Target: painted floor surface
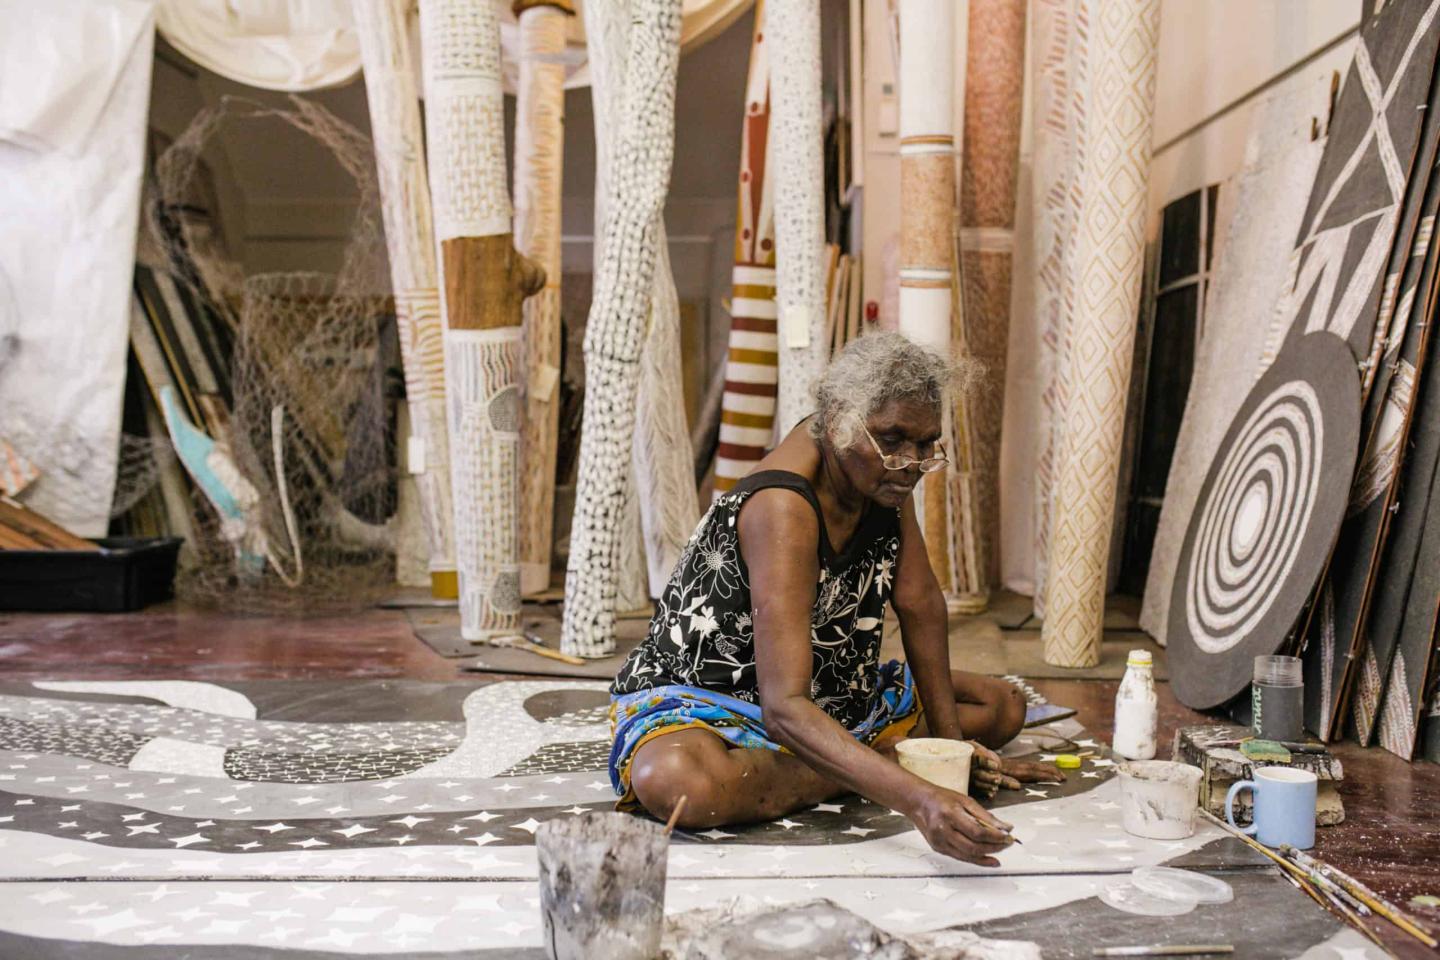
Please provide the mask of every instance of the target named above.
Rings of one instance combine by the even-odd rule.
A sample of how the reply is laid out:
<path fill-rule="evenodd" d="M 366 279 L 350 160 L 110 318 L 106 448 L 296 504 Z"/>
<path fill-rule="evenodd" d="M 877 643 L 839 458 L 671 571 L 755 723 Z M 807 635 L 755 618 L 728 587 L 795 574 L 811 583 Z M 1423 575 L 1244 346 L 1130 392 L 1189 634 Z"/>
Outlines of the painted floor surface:
<path fill-rule="evenodd" d="M 540 956 L 534 834 L 544 820 L 611 808 L 614 797 L 604 769 L 609 737 L 604 684 L 542 680 L 491 683 L 357 682 L 41 681 L 0 685 L 0 955 L 11 957 L 302 957 L 340 954 Z M 974 924 L 982 934 L 1041 941 L 1048 955 L 1068 956 L 1066 943 L 1136 943 L 1217 928 L 1219 917 L 1200 911 L 1178 921 L 1124 916 L 1094 899 L 1113 878 L 1143 864 L 1172 863 L 1219 873 L 1296 921 L 1250 932 L 1248 956 L 1382 957 L 1279 879 L 1248 850 L 1207 825 L 1186 841 L 1145 841 L 1123 832 L 1114 763 L 1074 720 L 1028 731 L 1005 751 L 1014 756 L 1080 748 L 1098 753 L 1065 783 L 1003 793 L 997 804 L 1021 840 L 992 871 L 936 856 L 902 816 L 858 798 L 843 798 L 771 823 L 678 835 L 670 854 L 667 908 L 673 912 L 744 898 L 776 904 L 829 897 L 895 934 Z"/>

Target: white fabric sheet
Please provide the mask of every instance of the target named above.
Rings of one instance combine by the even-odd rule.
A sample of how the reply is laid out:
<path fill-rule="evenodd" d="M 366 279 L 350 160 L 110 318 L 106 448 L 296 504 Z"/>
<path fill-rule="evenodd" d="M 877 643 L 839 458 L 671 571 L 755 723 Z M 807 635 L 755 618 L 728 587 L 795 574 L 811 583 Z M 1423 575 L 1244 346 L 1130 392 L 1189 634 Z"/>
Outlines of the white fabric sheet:
<path fill-rule="evenodd" d="M 159 0 L 156 25 L 164 38 L 193 61 L 225 77 L 251 86 L 284 91 L 305 91 L 342 84 L 356 76 L 362 67 L 359 41 L 353 27 L 350 0 Z"/>
<path fill-rule="evenodd" d="M 0 126 L 11 132 L 0 141 L 0 289 L 7 288 L 12 310 L 0 315 L 0 431 L 42 470 L 42 477 L 26 492 L 25 502 L 81 536 L 104 535 L 115 484 L 127 339 L 153 50 L 153 4 L 136 0 L 0 0 Z"/>

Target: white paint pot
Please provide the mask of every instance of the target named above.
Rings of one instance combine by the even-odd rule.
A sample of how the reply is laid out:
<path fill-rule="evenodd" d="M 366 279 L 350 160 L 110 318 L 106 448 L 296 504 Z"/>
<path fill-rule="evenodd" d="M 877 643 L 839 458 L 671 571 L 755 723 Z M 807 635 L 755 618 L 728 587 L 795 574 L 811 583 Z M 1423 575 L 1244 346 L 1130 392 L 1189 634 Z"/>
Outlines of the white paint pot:
<path fill-rule="evenodd" d="M 1189 837 L 1194 833 L 1194 819 L 1202 773 L 1199 768 L 1182 763 L 1166 761 L 1133 761 L 1118 765 L 1122 804 L 1124 830 L 1133 835 L 1150 839 L 1173 840 Z"/>
<path fill-rule="evenodd" d="M 624 813 L 593 812 L 574 817 L 557 818 L 540 825 L 535 832 L 544 946 L 549 960 L 651 960 L 660 953 L 669 838 L 660 824 Z"/>
<path fill-rule="evenodd" d="M 901 741 L 896 748 L 899 763 L 905 769 L 929 782 L 950 790 L 967 795 L 974 747 L 969 742 L 938 738 L 915 738 Z"/>

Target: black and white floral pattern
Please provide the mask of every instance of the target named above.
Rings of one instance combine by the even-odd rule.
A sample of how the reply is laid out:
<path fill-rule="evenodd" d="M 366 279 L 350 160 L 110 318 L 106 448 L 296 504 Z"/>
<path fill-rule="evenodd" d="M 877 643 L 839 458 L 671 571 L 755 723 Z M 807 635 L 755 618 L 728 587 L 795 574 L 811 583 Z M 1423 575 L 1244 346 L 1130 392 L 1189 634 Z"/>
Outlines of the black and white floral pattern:
<path fill-rule="evenodd" d="M 899 511 L 871 505 L 843 554 L 833 554 L 814 492 L 804 477 L 783 471 L 765 471 L 749 476 L 714 502 L 693 533 L 658 603 L 647 639 L 628 658 L 611 689 L 617 696 L 668 685 L 686 685 L 719 691 L 750 703 L 758 702 L 750 582 L 739 548 L 737 518 L 746 499 L 758 490 L 776 486 L 792 489 L 810 502 L 820 521 L 820 574 L 812 617 L 812 699 L 844 726 L 853 728 L 869 714 L 877 685 L 878 659 L 885 608 L 892 590 L 899 545 Z"/>

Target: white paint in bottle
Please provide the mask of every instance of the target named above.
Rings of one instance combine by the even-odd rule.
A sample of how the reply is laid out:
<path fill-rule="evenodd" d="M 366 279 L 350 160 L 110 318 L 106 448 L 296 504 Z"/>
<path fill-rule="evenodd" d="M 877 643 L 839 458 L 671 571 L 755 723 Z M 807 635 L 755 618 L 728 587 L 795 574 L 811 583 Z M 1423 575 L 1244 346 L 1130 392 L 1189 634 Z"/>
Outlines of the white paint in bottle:
<path fill-rule="evenodd" d="M 1156 755 L 1157 717 L 1157 700 L 1154 686 L 1152 656 L 1146 650 L 1131 650 L 1127 660 L 1127 669 L 1116 696 L 1114 730 L 1112 748 L 1119 756 L 1133 760 L 1150 760 Z"/>

